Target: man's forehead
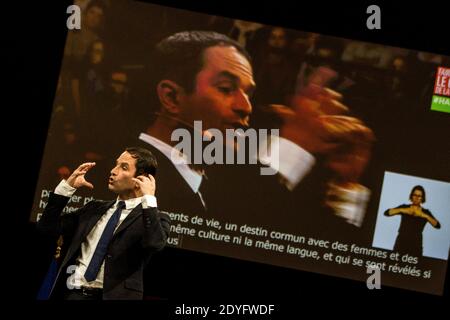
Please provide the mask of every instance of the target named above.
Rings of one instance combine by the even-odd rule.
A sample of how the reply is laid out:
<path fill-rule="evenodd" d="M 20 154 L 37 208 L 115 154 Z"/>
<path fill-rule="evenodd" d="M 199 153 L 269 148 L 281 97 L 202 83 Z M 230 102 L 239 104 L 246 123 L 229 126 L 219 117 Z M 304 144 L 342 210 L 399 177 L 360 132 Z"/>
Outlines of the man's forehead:
<path fill-rule="evenodd" d="M 119 162 L 121 162 L 134 163 L 135 159 L 133 158 L 131 154 L 126 151 L 125 151 L 118 157 L 116 161 Z"/>
<path fill-rule="evenodd" d="M 218 72 L 228 71 L 229 73 L 233 74 L 242 80 L 245 80 L 249 82 L 253 82 L 253 74 L 251 65 L 247 58 L 242 54 L 233 46 L 214 46 L 205 50 L 204 55 L 204 69 L 211 68 Z"/>

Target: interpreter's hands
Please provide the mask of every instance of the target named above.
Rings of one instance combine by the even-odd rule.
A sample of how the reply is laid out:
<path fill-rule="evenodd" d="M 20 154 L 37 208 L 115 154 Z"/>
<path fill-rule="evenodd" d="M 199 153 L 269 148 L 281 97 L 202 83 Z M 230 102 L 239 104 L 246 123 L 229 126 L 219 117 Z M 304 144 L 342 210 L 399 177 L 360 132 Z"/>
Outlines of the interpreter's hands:
<path fill-rule="evenodd" d="M 400 213 L 401 213 L 413 216 L 414 214 L 414 210 L 412 206 L 411 206 L 407 208 L 402 208 L 400 209 Z"/>
<path fill-rule="evenodd" d="M 149 175 L 140 175 L 135 178 L 132 178 L 136 183 L 142 194 L 143 195 L 155 195 L 156 185 L 155 179 L 152 175 L 148 174 Z"/>
<path fill-rule="evenodd" d="M 427 219 L 428 215 L 423 212 L 421 207 L 415 206 L 413 206 L 411 207 L 412 211 L 412 215 L 418 217 Z"/>
<path fill-rule="evenodd" d="M 416 217 L 426 218 L 426 214 L 424 213 L 423 212 L 421 208 L 416 206 L 411 206 L 407 208 L 402 208 L 401 211 L 402 213 Z"/>
<path fill-rule="evenodd" d="M 66 181 L 70 186 L 77 189 L 81 187 L 85 186 L 91 189 L 95 188 L 92 184 L 85 179 L 85 175 L 90 169 L 96 165 L 96 163 L 94 162 L 88 162 L 82 164 L 76 169 L 74 171 Z"/>

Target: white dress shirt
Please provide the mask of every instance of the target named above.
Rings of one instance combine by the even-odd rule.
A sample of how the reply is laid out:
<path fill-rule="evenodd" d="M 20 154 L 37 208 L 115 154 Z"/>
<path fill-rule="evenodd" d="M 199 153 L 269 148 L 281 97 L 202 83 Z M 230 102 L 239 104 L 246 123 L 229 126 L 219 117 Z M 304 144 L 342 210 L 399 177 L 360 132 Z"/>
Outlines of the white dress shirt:
<path fill-rule="evenodd" d="M 107 223 L 115 211 L 118 205 L 119 199 L 117 199 L 113 206 L 105 212 L 88 234 L 86 238 L 81 245 L 81 252 L 76 261 L 76 266 L 70 272 L 74 271 L 68 279 L 68 285 L 72 288 L 88 287 L 91 288 L 103 288 L 104 266 L 104 261 L 102 264 L 96 279 L 90 282 L 87 282 L 84 277 L 87 268 L 93 256 L 98 243 Z M 150 207 L 157 207 L 156 197 L 151 195 L 145 195 L 141 197 L 125 200 L 125 209 L 122 210 L 117 227 L 123 222 L 128 215 L 137 205 L 142 204 L 143 209 Z M 75 193 L 76 189 L 72 187 L 64 180 L 62 180 L 53 193 L 64 196 L 70 197 Z"/>

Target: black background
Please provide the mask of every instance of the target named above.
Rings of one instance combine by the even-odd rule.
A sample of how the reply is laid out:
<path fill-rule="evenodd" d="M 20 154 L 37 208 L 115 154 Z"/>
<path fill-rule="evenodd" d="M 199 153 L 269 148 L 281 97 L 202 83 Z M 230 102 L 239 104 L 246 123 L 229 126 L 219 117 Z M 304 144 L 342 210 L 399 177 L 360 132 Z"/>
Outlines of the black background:
<path fill-rule="evenodd" d="M 12 36 L 3 49 L 8 55 L 5 66 L 13 68 L 12 82 L 13 96 L 2 109 L 12 111 L 12 115 L 4 114 L 4 125 L 10 122 L 13 127 L 4 133 L 3 171 L 5 176 L 3 185 L 10 191 L 6 195 L 13 198 L 13 209 L 8 209 L 8 216 L 17 226 L 12 234 L 7 228 L 2 229 L 7 236 L 6 247 L 12 249 L 12 261 L 15 277 L 8 277 L 13 283 L 11 296 L 18 301 L 33 301 L 45 268 L 38 263 L 53 245 L 36 240 L 33 224 L 28 222 L 46 136 L 67 31 L 66 25 L 68 1 L 55 1 L 50 3 L 35 2 L 31 3 L 19 3 L 16 8 L 4 11 L 8 27 L 4 31 Z M 277 303 L 282 313 L 293 313 L 301 317 L 305 312 L 305 308 L 312 308 L 317 316 L 323 313 L 330 314 L 335 311 L 344 316 L 352 316 L 357 307 L 363 305 L 367 307 L 363 316 L 373 312 L 386 315 L 391 306 L 398 315 L 405 313 L 410 315 L 424 308 L 434 313 L 445 308 L 444 303 L 449 297 L 448 278 L 443 297 L 387 287 L 377 290 L 368 290 L 365 283 L 299 271 L 173 249 L 169 249 L 176 260 L 186 259 L 186 273 L 193 276 L 179 279 L 180 287 L 173 290 L 175 298 L 170 300 L 171 308 L 177 303 Z M 218 1 L 150 1 L 156 3 L 213 14 L 250 20 L 302 30 L 407 48 L 449 55 L 448 22 L 445 11 L 437 1 L 428 1 L 420 5 L 414 2 L 385 3 L 377 1 L 351 4 L 345 1 L 330 3 L 292 0 L 262 1 L 247 3 L 242 0 Z M 366 25 L 366 7 L 371 4 L 378 4 L 381 8 L 382 30 L 367 30 Z M 178 277 L 173 274 L 160 277 Z"/>

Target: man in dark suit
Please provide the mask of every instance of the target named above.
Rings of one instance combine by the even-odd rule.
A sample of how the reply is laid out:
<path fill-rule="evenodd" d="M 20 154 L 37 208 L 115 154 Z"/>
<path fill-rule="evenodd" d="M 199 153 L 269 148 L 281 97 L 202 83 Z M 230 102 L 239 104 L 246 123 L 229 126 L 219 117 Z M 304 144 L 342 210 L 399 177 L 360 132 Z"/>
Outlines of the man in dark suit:
<path fill-rule="evenodd" d="M 149 150 L 142 148 L 128 148 L 117 158 L 115 167 L 111 170 L 108 185 L 109 190 L 117 194 L 117 199 L 112 201 L 91 201 L 81 208 L 73 212 L 64 213 L 63 210 L 76 190 L 81 187 L 93 188 L 92 184 L 85 179 L 85 174 L 96 164 L 91 162 L 80 165 L 67 180 L 63 180 L 49 197 L 49 201 L 37 226 L 40 231 L 52 234 L 63 234 L 65 241 L 68 246 L 66 255 L 61 265 L 53 288 L 52 297 L 74 300 L 115 300 L 119 299 L 134 300 L 143 298 L 143 271 L 152 254 L 165 246 L 170 228 L 170 220 L 168 215 L 158 210 L 155 194 L 155 178 L 157 163 L 155 158 Z M 65 274 L 71 275 L 66 279 Z"/>

